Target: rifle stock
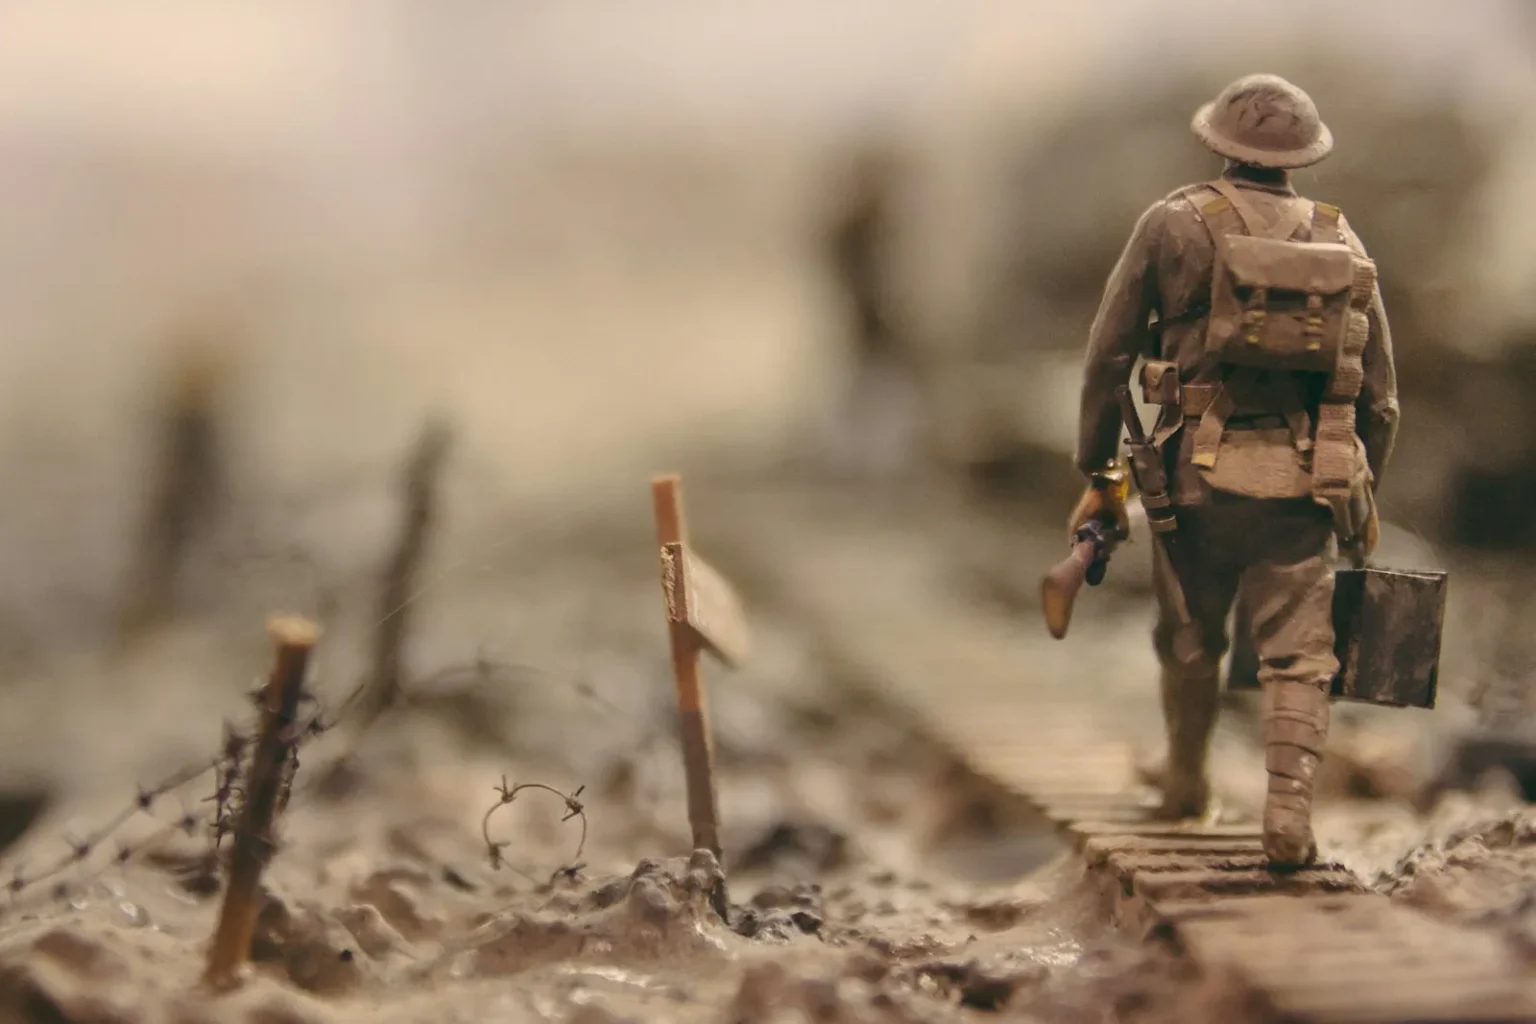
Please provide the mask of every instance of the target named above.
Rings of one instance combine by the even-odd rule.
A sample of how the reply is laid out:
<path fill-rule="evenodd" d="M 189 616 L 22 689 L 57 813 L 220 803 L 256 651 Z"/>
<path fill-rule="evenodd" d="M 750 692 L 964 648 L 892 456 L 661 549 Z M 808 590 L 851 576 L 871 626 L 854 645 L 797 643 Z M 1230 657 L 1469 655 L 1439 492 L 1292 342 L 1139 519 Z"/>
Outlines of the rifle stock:
<path fill-rule="evenodd" d="M 1067 635 L 1076 598 L 1083 585 L 1095 586 L 1103 580 L 1110 552 L 1110 538 L 1106 528 L 1095 520 L 1079 529 L 1070 554 L 1044 576 L 1041 583 L 1041 602 L 1048 629 L 1053 638 L 1062 639 Z"/>

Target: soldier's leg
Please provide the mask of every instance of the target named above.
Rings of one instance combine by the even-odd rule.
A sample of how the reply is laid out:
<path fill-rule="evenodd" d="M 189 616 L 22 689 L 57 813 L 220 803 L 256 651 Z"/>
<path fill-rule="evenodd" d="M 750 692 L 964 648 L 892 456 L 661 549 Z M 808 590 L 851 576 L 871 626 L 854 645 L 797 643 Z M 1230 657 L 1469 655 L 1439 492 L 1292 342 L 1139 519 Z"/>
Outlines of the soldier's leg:
<path fill-rule="evenodd" d="M 1273 865 L 1296 867 L 1312 862 L 1317 855 L 1310 822 L 1313 785 L 1328 729 L 1330 688 L 1338 667 L 1334 651 L 1332 604 L 1334 587 L 1331 528 L 1326 512 L 1314 506 L 1278 514 L 1270 528 L 1263 531 L 1266 556 L 1256 561 L 1242 577 L 1244 597 L 1252 612 L 1251 624 L 1259 662 L 1269 783 L 1264 815 L 1264 847 Z"/>
<path fill-rule="evenodd" d="M 1159 613 L 1154 630 L 1154 645 L 1160 666 L 1160 694 L 1167 738 L 1167 758 L 1160 775 L 1164 795 L 1158 817 L 1171 818 L 1199 817 L 1205 813 L 1209 800 L 1207 757 L 1220 702 L 1220 663 L 1228 642 L 1224 623 L 1236 589 L 1235 575 L 1207 565 L 1185 584 L 1185 599 L 1194 624 L 1182 625 L 1176 612 L 1172 571 L 1159 550 L 1154 559 L 1154 585 Z M 1180 527 L 1181 542 L 1196 541 L 1196 526 Z"/>

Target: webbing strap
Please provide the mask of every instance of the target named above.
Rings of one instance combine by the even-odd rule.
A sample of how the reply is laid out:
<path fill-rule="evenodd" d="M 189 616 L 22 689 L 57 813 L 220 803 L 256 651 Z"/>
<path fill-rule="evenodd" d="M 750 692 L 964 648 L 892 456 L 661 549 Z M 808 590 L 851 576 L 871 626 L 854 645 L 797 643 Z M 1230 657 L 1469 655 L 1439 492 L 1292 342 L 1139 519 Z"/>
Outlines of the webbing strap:
<path fill-rule="evenodd" d="M 1209 183 L 1210 187 L 1226 199 L 1239 218 L 1246 234 L 1256 237 L 1267 236 L 1268 228 L 1258 213 L 1241 195 L 1239 189 L 1230 182 L 1222 179 L 1216 179 Z"/>
<path fill-rule="evenodd" d="M 1218 452 L 1227 421 L 1234 411 L 1236 406 L 1233 388 L 1236 379 L 1243 371 L 1239 369 L 1227 375 L 1218 383 L 1210 402 L 1202 413 L 1195 430 L 1192 463 L 1198 467 L 1211 468 L 1216 465 Z"/>
<path fill-rule="evenodd" d="M 1348 540 L 1361 525 L 1350 520 L 1349 504 L 1357 467 L 1355 405 L 1363 383 L 1363 354 L 1369 338 L 1369 307 L 1375 295 L 1376 269 L 1374 262 L 1357 253 L 1345 334 L 1336 367 L 1329 376 L 1319 409 L 1312 479 L 1313 498 L 1333 509 L 1338 530 Z M 1340 223 L 1340 210 L 1331 204 L 1317 203 L 1312 222 L 1312 240 L 1321 241 L 1329 234 L 1348 245 Z"/>
<path fill-rule="evenodd" d="M 1172 404 L 1164 404 L 1159 407 L 1159 414 L 1150 438 L 1154 447 L 1159 449 L 1183 427 L 1183 415 L 1181 406 Z"/>
<path fill-rule="evenodd" d="M 1224 179 L 1218 179 L 1209 183 L 1211 187 L 1227 200 L 1238 215 L 1248 235 L 1277 240 L 1289 240 L 1308 218 L 1311 204 L 1299 197 L 1292 200 L 1290 206 L 1273 225 L 1267 225 L 1257 209 L 1245 198 L 1234 184 Z"/>
<path fill-rule="evenodd" d="M 1192 461 L 1194 465 L 1208 469 L 1215 467 L 1227 420 L 1237 407 L 1233 389 L 1245 375 L 1241 369 L 1224 369 L 1223 376 L 1215 385 L 1215 391 L 1201 415 L 1194 433 Z M 1221 238 L 1226 235 L 1250 233 L 1250 218 L 1257 220 L 1256 215 L 1227 181 L 1208 182 L 1208 187 L 1217 193 L 1217 197 L 1199 206 L 1214 242 L 1212 277 L 1224 273 Z"/>
<path fill-rule="evenodd" d="M 1291 434 L 1293 445 L 1303 457 L 1309 456 L 1314 448 L 1311 418 L 1306 409 L 1299 380 L 1290 374 L 1269 374 L 1266 381 L 1266 391 L 1283 416 Z"/>

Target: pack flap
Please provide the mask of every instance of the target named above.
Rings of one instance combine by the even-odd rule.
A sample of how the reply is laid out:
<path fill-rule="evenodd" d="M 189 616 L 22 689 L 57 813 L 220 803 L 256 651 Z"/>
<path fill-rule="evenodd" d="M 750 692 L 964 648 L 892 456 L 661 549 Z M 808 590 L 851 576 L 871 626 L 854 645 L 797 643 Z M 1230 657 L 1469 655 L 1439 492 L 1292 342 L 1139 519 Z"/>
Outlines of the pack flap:
<path fill-rule="evenodd" d="M 1225 267 L 1239 285 L 1256 288 L 1268 288 L 1322 295 L 1335 295 L 1350 290 L 1354 274 L 1354 253 L 1348 246 L 1336 243 L 1312 243 L 1285 241 L 1231 234 L 1224 239 Z"/>

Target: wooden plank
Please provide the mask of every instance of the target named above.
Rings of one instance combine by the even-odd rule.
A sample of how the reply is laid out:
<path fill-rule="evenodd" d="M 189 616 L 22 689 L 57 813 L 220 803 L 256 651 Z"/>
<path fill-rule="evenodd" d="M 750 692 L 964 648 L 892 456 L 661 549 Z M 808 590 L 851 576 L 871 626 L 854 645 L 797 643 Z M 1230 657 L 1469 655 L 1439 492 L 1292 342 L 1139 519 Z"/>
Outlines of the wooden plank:
<path fill-rule="evenodd" d="M 1174 920 L 1174 931 L 1199 963 L 1227 965 L 1260 990 L 1277 1009 L 1295 1019 L 1380 1024 L 1391 1022 L 1520 1021 L 1536 1019 L 1524 966 L 1500 938 L 1430 919 L 1374 895 L 1336 898 L 1251 897 L 1219 902 L 1207 914 Z"/>
<path fill-rule="evenodd" d="M 1119 805 L 1090 804 L 1066 804 L 1041 806 L 1041 813 L 1050 821 L 1069 831 L 1078 822 L 1090 818 L 1096 822 L 1112 823 L 1130 827 L 1142 824 L 1152 820 L 1155 809 L 1127 801 Z"/>
<path fill-rule="evenodd" d="M 1302 895 L 1358 891 L 1363 888 L 1355 877 L 1339 869 L 1320 867 L 1285 873 L 1274 872 L 1264 869 L 1224 871 L 1214 870 L 1199 870 L 1164 872 L 1146 872 L 1136 875 L 1134 884 L 1136 892 L 1154 905 L 1163 900 L 1184 901 L 1202 899 L 1214 900 L 1239 895 L 1278 894 Z"/>
<path fill-rule="evenodd" d="M 1084 855 L 1094 863 L 1113 853 L 1184 854 L 1201 852 L 1228 853 L 1262 852 L 1262 837 L 1257 835 L 1242 835 L 1236 836 L 1193 834 L 1181 836 L 1147 836 L 1120 834 L 1091 836 L 1084 844 Z"/>
<path fill-rule="evenodd" d="M 1279 929 L 1287 927 L 1288 916 L 1298 913 L 1332 915 L 1351 914 L 1353 921 L 1368 920 L 1368 913 L 1381 911 L 1391 903 L 1386 896 L 1375 893 L 1344 893 L 1309 896 L 1304 902 L 1290 895 L 1263 895 L 1232 896 L 1212 903 L 1209 899 L 1180 900 L 1159 900 L 1156 916 L 1175 925 L 1175 933 L 1188 942 L 1197 943 L 1210 934 L 1230 934 L 1246 930 L 1266 936 L 1279 935 Z M 1227 930 L 1221 933 L 1207 931 L 1219 927 Z"/>
<path fill-rule="evenodd" d="M 1121 851 L 1109 855 L 1106 859 L 1109 869 L 1120 878 L 1147 873 L 1198 871 L 1206 870 L 1223 872 L 1264 870 L 1268 868 L 1268 857 L 1261 849 L 1229 850 L 1187 850 L 1178 852 L 1160 851 L 1155 852 Z"/>
<path fill-rule="evenodd" d="M 738 667 L 744 662 L 750 649 L 750 637 L 745 614 L 738 595 L 725 578 L 683 542 L 671 542 L 662 546 L 663 573 L 669 621 L 687 625 L 697 636 L 706 650 L 730 667 Z"/>
<path fill-rule="evenodd" d="M 1089 819 L 1071 823 L 1069 831 L 1085 840 L 1090 837 L 1113 836 L 1160 838 L 1204 837 L 1209 838 L 1222 837 L 1262 839 L 1262 834 L 1256 824 L 1249 822 L 1230 822 L 1208 823 L 1185 821 L 1153 821 L 1128 823 Z"/>
<path fill-rule="evenodd" d="M 1154 799 L 1125 789 L 1112 792 L 1097 790 L 1069 790 L 1055 791 L 1030 789 L 1027 798 L 1034 804 L 1048 809 L 1079 808 L 1089 811 L 1100 809 L 1115 811 L 1127 808 L 1150 812 L 1155 811 L 1158 805 Z"/>
<path fill-rule="evenodd" d="M 1508 990 L 1490 992 L 1480 989 L 1466 992 L 1437 990 L 1399 993 L 1394 990 L 1376 996 L 1334 1000 L 1309 999 L 1303 990 L 1296 990 L 1296 998 L 1287 998 L 1276 1007 L 1294 1019 L 1327 1022 L 1331 1024 L 1529 1024 L 1536 1019 L 1536 1003 L 1522 993 Z"/>

